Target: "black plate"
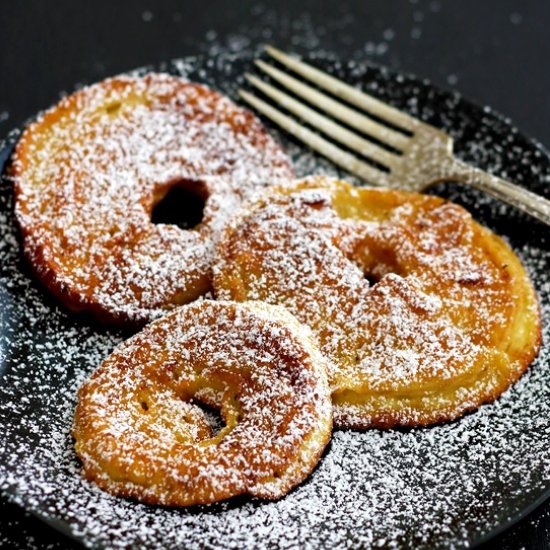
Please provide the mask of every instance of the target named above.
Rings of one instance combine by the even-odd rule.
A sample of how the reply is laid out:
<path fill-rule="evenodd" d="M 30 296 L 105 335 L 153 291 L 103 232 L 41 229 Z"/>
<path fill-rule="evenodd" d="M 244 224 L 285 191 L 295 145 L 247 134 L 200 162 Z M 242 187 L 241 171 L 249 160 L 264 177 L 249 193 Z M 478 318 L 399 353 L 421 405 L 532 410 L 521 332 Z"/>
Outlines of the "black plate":
<path fill-rule="evenodd" d="M 13 200 L 10 183 L 3 181 L 0 191 L 0 487 L 9 498 L 69 535 L 92 547 L 120 546 L 177 547 L 355 547 L 359 546 L 462 547 L 481 542 L 515 521 L 550 494 L 550 368 L 548 343 L 520 382 L 497 401 L 453 423 L 424 429 L 356 432 L 339 430 L 312 477 L 282 500 L 273 503 L 241 498 L 219 505 L 187 510 L 170 510 L 113 498 L 81 479 L 69 435 L 77 387 L 126 334 L 94 324 L 89 319 L 66 312 L 32 279 L 22 259 L 12 212 Z M 548 193 L 550 159 L 542 147 L 520 134 L 506 119 L 416 78 L 365 65 L 342 64 L 325 56 L 311 60 L 350 82 L 360 84 L 377 96 L 453 134 L 457 152 L 465 160 L 498 173 L 541 193 Z M 522 214 L 473 191 L 457 186 L 441 186 L 433 190 L 467 206 L 475 217 L 508 239 L 527 267 L 539 292 L 548 342 L 550 291 L 548 229 Z M 212 59 L 194 58 L 171 63 L 159 68 L 203 81 L 233 96 L 243 73 L 251 68 L 251 54 L 221 55 Z M 299 173 L 324 172 L 339 174 L 335 168 L 280 135 L 294 157 Z M 4 144 L 0 158 L 6 158 L 14 137 Z"/>

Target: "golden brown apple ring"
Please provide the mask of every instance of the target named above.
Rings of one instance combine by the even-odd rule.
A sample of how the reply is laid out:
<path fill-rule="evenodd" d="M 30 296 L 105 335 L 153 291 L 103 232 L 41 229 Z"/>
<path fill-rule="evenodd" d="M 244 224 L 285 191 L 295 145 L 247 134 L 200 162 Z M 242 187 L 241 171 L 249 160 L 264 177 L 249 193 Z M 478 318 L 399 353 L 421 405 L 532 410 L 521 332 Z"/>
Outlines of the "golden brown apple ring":
<path fill-rule="evenodd" d="M 88 310 L 104 320 L 122 323 L 143 323 L 180 304 L 194 300 L 210 289 L 212 239 L 242 200 L 274 178 L 286 178 L 292 175 L 289 159 L 253 115 L 207 87 L 164 74 L 149 74 L 143 77 L 116 77 L 76 92 L 45 113 L 25 131 L 15 150 L 12 168 L 16 191 L 16 214 L 22 230 L 25 251 L 37 276 L 64 305 L 74 310 Z M 152 208 L 175 186 L 182 186 L 205 199 L 203 224 L 192 230 L 185 230 L 173 225 L 151 223 Z"/>
<path fill-rule="evenodd" d="M 326 178 L 310 178 L 273 191 L 252 206 L 241 222 L 228 229 L 219 246 L 220 260 L 215 269 L 214 286 L 218 297 L 240 301 L 259 300 L 282 305 L 314 330 L 322 351 L 332 364 L 330 377 L 336 426 L 357 428 L 425 425 L 455 418 L 495 398 L 520 377 L 536 355 L 540 342 L 540 322 L 537 298 L 522 264 L 504 241 L 472 220 L 463 208 L 437 197 L 383 189 L 358 189 L 346 183 Z"/>
<path fill-rule="evenodd" d="M 241 493 L 271 499 L 279 498 L 304 479 L 313 469 L 330 437 L 332 425 L 332 408 L 324 360 L 310 336 L 310 331 L 283 309 L 260 303 L 239 304 L 226 302 L 201 301 L 177 309 L 151 324 L 116 349 L 101 365 L 80 390 L 74 425 L 77 452 L 83 463 L 85 476 L 112 494 L 135 498 L 148 503 L 181 506 L 219 501 Z M 219 409 L 225 425 L 218 434 L 214 434 L 197 400 Z"/>

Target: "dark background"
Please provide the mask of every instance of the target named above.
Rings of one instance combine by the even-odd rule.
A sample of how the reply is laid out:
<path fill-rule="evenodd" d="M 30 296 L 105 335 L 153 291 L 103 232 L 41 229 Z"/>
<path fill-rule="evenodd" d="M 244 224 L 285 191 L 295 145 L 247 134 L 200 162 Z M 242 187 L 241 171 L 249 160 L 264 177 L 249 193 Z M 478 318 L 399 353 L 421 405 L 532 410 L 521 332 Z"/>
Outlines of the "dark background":
<path fill-rule="evenodd" d="M 192 1 L 114 0 L 0 0 L 0 137 L 78 86 L 140 66 L 200 53 L 214 55 L 220 51 L 249 50 L 269 42 L 291 51 L 323 50 L 336 53 L 343 59 L 365 59 L 428 78 L 437 85 L 457 89 L 470 99 L 506 114 L 524 132 L 550 147 L 550 73 L 550 3 L 546 0 L 406 0 L 300 1 L 196 0 Z M 0 548 L 65 548 L 72 543 L 24 512 L 0 499 Z M 483 549 L 550 548 L 550 502 Z"/>

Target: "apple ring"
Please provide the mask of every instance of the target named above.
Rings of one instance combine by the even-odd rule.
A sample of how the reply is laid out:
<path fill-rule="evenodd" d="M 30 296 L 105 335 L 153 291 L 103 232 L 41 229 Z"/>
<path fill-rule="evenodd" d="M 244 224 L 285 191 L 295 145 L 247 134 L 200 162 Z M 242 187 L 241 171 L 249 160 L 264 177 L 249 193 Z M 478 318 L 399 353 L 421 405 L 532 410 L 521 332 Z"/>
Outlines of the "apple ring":
<path fill-rule="evenodd" d="M 141 77 L 119 76 L 83 89 L 65 98 L 28 127 L 16 147 L 11 170 L 16 192 L 16 214 L 22 233 L 25 253 L 40 281 L 67 307 L 76 311 L 85 310 L 108 322 L 142 324 L 178 305 L 192 301 L 210 291 L 212 246 L 218 232 L 243 200 L 273 179 L 291 177 L 293 173 L 289 159 L 253 115 L 207 87 L 165 74 L 151 74 Z M 171 224 L 155 224 L 150 220 L 154 207 L 175 187 L 184 188 L 205 203 L 202 224 L 192 229 L 183 229 Z"/>
<path fill-rule="evenodd" d="M 214 270 L 214 288 L 219 299 L 256 300 L 282 305 L 311 328 L 331 366 L 329 374 L 336 426 L 354 428 L 426 425 L 451 420 L 497 397 L 522 375 L 539 351 L 541 329 L 537 297 L 528 276 L 517 257 L 504 241 L 472 220 L 463 208 L 437 197 L 384 189 L 356 188 L 344 182 L 318 176 L 277 188 L 253 204 L 240 220 L 231 225 L 219 243 L 219 258 Z"/>
<path fill-rule="evenodd" d="M 115 495 L 134 498 L 147 503 L 176 506 L 211 503 L 244 493 L 267 499 L 278 499 L 307 477 L 316 464 L 331 435 L 332 410 L 325 363 L 308 330 L 283 309 L 260 303 L 241 304 L 226 302 L 200 301 L 177 309 L 148 325 L 139 333 L 119 346 L 101 365 L 80 389 L 73 430 L 76 451 L 83 463 L 84 475 L 103 489 Z M 225 425 L 216 435 L 213 431 L 199 402 L 219 410 Z"/>

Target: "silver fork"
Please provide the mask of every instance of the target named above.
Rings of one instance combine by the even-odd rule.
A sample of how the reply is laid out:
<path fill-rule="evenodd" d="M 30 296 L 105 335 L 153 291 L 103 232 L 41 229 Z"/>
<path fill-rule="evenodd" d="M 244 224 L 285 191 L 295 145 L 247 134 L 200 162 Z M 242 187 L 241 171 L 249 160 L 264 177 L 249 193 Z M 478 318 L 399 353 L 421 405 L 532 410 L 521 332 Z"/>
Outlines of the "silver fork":
<path fill-rule="evenodd" d="M 443 131 L 412 117 L 300 60 L 272 47 L 266 47 L 267 53 L 290 70 L 358 109 L 349 107 L 279 69 L 260 60 L 256 60 L 257 67 L 280 85 L 316 108 L 312 108 L 270 84 L 250 74 L 245 75 L 248 82 L 267 96 L 320 132 L 314 132 L 258 97 L 242 89 L 238 92 L 242 99 L 309 147 L 351 173 L 373 185 L 397 188 L 413 191 L 421 191 L 438 182 L 459 182 L 468 184 L 524 211 L 550 226 L 550 201 L 532 192 L 463 162 L 453 155 L 453 139 Z M 370 164 L 322 137 L 321 133 L 374 162 Z M 334 118 L 388 146 L 384 148 L 339 124 Z M 371 118 L 369 113 L 403 131 L 398 131 Z"/>

